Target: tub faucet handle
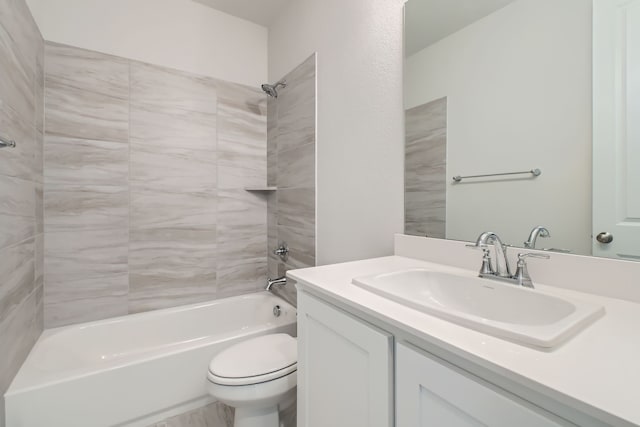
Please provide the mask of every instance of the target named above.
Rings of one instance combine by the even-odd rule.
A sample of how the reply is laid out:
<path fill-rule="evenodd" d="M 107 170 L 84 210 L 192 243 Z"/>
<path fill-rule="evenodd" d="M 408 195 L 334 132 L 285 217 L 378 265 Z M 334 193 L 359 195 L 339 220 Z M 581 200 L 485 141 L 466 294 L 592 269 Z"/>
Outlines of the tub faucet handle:
<path fill-rule="evenodd" d="M 289 253 L 289 249 L 286 243 L 287 242 L 282 242 L 274 251 L 273 249 L 273 254 L 278 256 L 285 261 Z"/>

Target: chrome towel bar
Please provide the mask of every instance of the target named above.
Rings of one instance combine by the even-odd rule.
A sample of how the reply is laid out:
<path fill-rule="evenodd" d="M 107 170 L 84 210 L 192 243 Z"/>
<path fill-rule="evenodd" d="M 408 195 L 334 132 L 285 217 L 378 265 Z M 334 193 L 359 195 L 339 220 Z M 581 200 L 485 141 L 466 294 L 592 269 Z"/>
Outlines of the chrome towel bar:
<path fill-rule="evenodd" d="M 540 169 L 533 169 L 528 171 L 514 172 L 503 173 L 487 174 L 468 176 L 462 176 L 458 175 L 453 177 L 453 181 L 460 182 L 464 179 L 475 178 L 489 177 L 500 176 L 512 175 L 527 174 L 531 174 L 535 177 L 540 176 L 542 173 Z"/>

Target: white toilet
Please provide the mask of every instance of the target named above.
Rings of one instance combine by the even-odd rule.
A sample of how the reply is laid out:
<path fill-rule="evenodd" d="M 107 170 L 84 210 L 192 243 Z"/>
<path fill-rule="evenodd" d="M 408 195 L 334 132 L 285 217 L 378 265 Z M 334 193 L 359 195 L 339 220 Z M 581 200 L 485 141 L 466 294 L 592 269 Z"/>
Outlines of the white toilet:
<path fill-rule="evenodd" d="M 271 334 L 247 340 L 227 348 L 213 358 L 209 366 L 208 379 L 208 392 L 219 401 L 235 408 L 235 418 L 234 427 L 279 427 L 279 410 L 295 402 L 297 378 L 297 340 L 286 334 Z"/>

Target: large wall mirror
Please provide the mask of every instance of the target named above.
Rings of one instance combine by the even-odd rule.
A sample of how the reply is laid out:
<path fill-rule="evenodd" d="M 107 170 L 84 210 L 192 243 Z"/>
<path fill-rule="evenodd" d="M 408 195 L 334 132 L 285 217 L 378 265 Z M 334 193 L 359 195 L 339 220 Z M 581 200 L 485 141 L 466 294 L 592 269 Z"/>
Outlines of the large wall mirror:
<path fill-rule="evenodd" d="M 640 0 L 408 0 L 405 10 L 405 113 L 406 117 L 405 166 L 405 232 L 409 234 L 472 241 L 483 231 L 496 231 L 507 244 L 586 255 L 606 256 L 629 260 L 640 260 L 640 119 L 640 15 Z"/>

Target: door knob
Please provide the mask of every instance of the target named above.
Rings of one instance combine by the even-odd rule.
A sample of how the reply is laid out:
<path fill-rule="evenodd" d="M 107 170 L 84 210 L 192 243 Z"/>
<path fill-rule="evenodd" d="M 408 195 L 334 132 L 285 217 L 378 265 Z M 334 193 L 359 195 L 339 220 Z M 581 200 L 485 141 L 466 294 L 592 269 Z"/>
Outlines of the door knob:
<path fill-rule="evenodd" d="M 613 236 L 611 233 L 607 232 L 601 232 L 596 236 L 596 240 L 601 243 L 606 244 L 610 244 L 613 240 Z"/>

